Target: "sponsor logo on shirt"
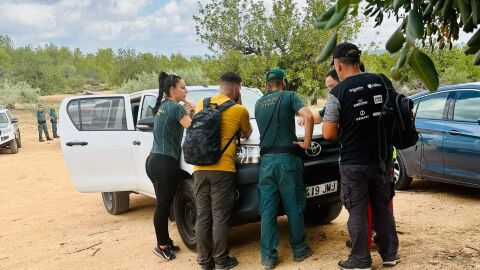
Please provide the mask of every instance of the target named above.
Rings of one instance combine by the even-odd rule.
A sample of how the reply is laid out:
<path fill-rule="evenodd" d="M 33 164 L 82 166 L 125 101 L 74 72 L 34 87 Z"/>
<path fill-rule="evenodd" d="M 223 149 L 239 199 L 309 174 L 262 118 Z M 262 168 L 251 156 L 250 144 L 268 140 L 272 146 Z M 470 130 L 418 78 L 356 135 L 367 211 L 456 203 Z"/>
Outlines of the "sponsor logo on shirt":
<path fill-rule="evenodd" d="M 375 83 L 371 84 L 369 84 L 366 86 L 370 89 L 377 87 L 381 87 L 381 84 Z"/>
<path fill-rule="evenodd" d="M 381 112 L 374 112 L 373 115 L 373 117 L 377 117 L 381 115 Z"/>
<path fill-rule="evenodd" d="M 361 99 L 359 99 L 356 104 L 353 105 L 354 108 L 355 106 L 355 108 L 360 106 L 367 105 L 368 103 L 368 101 Z"/>
<path fill-rule="evenodd" d="M 358 117 L 355 119 L 357 122 L 363 120 L 370 118 L 368 117 L 370 116 L 365 114 L 367 113 L 363 110 L 361 110 L 360 113 L 360 117 Z"/>
<path fill-rule="evenodd" d="M 196 128 L 200 126 L 206 124 L 203 122 L 197 122 L 193 124 L 193 128 Z"/>
<path fill-rule="evenodd" d="M 361 86 L 359 87 L 353 88 L 348 91 L 351 93 L 353 93 L 351 92 L 355 93 L 359 91 L 360 91 L 364 90 L 363 86 Z"/>
<path fill-rule="evenodd" d="M 374 98 L 374 103 L 377 104 L 383 103 L 383 100 L 382 95 L 376 95 L 372 98 Z"/>

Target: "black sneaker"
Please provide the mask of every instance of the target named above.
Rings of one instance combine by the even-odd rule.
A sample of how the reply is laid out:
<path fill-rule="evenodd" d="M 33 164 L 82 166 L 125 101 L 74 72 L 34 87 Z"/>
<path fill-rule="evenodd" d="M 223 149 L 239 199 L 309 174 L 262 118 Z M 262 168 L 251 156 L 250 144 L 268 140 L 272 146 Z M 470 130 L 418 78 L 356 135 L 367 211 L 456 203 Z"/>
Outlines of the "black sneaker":
<path fill-rule="evenodd" d="M 233 268 L 238 265 L 238 262 L 236 258 L 232 256 L 228 256 L 227 260 L 226 265 L 219 267 L 216 268 L 216 270 L 228 270 Z"/>
<path fill-rule="evenodd" d="M 209 264 L 205 265 L 200 265 L 200 269 L 203 270 L 213 270 L 215 269 L 215 265 L 213 261 L 212 260 Z"/>
<path fill-rule="evenodd" d="M 393 259 L 385 260 L 383 260 L 383 266 L 386 267 L 392 267 L 399 263 L 401 260 L 400 256 L 397 253 Z"/>
<path fill-rule="evenodd" d="M 51 138 L 47 138 L 47 141 L 54 140 Z"/>
<path fill-rule="evenodd" d="M 180 251 L 180 247 L 175 245 L 174 244 L 172 240 L 169 240 L 167 243 L 167 249 L 168 249 L 174 253 L 178 253 Z"/>
<path fill-rule="evenodd" d="M 156 246 L 158 247 L 154 247 L 152 250 L 153 253 L 158 256 L 165 259 L 166 260 L 171 260 L 175 259 L 175 255 L 172 251 L 167 248 L 168 249 L 163 249 L 163 248 Z"/>
<path fill-rule="evenodd" d="M 313 253 L 311 249 L 309 248 L 308 248 L 305 254 L 299 257 L 294 257 L 294 261 L 296 262 L 300 262 L 311 256 L 312 256 Z"/>
<path fill-rule="evenodd" d="M 342 261 L 341 260 L 338 264 L 339 269 L 346 270 L 371 270 L 371 266 L 360 265 L 359 263 L 355 262 L 349 258 L 349 259 Z"/>

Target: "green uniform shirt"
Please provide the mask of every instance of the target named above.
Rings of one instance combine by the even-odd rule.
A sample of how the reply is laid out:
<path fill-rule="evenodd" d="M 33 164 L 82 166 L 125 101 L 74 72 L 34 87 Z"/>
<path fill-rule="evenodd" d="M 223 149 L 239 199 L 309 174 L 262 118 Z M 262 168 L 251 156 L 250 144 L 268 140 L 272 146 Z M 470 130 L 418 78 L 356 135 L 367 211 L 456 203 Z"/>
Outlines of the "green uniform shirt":
<path fill-rule="evenodd" d="M 154 117 L 154 131 L 153 129 L 154 139 L 153 146 L 151 152 L 170 156 L 178 160 L 180 156 L 181 143 L 184 129 L 180 122 L 183 117 L 188 114 L 183 106 L 169 100 L 165 100 L 161 105 L 157 113 Z"/>
<path fill-rule="evenodd" d="M 50 110 L 49 115 L 51 118 L 51 122 L 56 123 L 57 121 L 58 116 L 57 115 L 55 111 L 51 111 Z"/>
<path fill-rule="evenodd" d="M 37 122 L 40 123 L 44 123 L 46 122 L 45 117 L 45 115 L 43 111 L 37 111 L 36 114 Z"/>
<path fill-rule="evenodd" d="M 272 119 L 268 130 L 266 130 L 269 120 L 274 112 L 277 101 L 280 97 L 281 91 L 269 91 L 265 95 L 258 100 L 255 106 L 255 116 L 259 130 L 261 139 L 261 147 L 285 147 L 294 146 L 293 141 L 297 141 L 295 126 L 295 115 L 301 108 L 305 106 L 303 102 L 297 94 L 290 91 L 286 91 Z"/>

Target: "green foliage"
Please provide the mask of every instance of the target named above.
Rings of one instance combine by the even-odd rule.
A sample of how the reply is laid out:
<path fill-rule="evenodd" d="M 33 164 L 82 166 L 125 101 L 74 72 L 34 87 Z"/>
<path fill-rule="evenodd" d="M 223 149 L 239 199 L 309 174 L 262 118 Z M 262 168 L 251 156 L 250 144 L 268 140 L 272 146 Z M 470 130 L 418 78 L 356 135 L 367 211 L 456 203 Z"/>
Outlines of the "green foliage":
<path fill-rule="evenodd" d="M 476 0 L 422 0 L 414 1 L 396 0 L 392 1 L 374 0 L 367 0 L 364 15 L 375 19 L 376 27 L 382 24 L 385 16 L 389 17 L 392 15 L 396 17 L 397 21 L 401 21 L 400 28 L 393 33 L 386 45 L 388 51 L 395 53 L 405 46 L 411 46 L 415 48 L 401 54 L 401 59 L 392 69 L 392 74 L 397 80 L 402 78 L 399 73 L 403 63 L 408 57 L 408 63 L 414 68 L 416 76 L 431 90 L 435 90 L 439 85 L 439 74 L 431 58 L 433 54 L 421 49 L 429 48 L 433 51 L 438 49 L 442 50 L 448 44 L 449 49 L 453 49 L 453 41 L 458 40 L 461 30 L 466 33 L 472 33 L 480 23 L 480 2 Z M 352 16 L 358 13 L 360 0 L 337 1 L 335 12 L 331 9 L 319 16 L 313 24 L 318 29 L 328 29 L 329 25 L 339 19 L 334 16 L 343 8 L 350 6 L 350 12 Z M 477 54 L 473 61 L 474 65 L 480 65 L 480 28 L 467 43 L 466 54 Z"/>
<path fill-rule="evenodd" d="M 124 94 L 128 93 L 132 93 L 138 91 L 150 89 L 154 89 L 158 88 L 158 74 L 157 74 L 153 72 L 150 73 L 144 72 L 141 73 L 136 75 L 136 77 L 128 80 L 122 84 L 122 85 L 114 90 L 115 93 Z"/>
<path fill-rule="evenodd" d="M 15 104 L 28 103 L 33 103 L 37 102 L 40 90 L 38 88 L 34 88 L 25 82 L 20 82 L 14 83 L 7 81 L 3 81 L 5 82 L 0 82 L 0 105 L 4 105 L 8 108 L 15 108 Z"/>

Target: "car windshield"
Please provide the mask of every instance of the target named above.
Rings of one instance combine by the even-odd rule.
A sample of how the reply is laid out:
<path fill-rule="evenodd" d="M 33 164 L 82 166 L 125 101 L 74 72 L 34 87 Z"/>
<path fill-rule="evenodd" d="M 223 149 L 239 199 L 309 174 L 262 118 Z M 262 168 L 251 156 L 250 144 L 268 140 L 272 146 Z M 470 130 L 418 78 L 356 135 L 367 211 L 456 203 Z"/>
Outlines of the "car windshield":
<path fill-rule="evenodd" d="M 8 121 L 7 117 L 5 113 L 0 113 L 0 122 L 1 124 L 6 123 L 8 123 Z"/>
<path fill-rule="evenodd" d="M 242 97 L 242 102 L 249 112 L 250 118 L 253 119 L 254 117 L 254 112 L 255 104 L 257 101 L 261 96 L 261 95 L 254 91 L 248 89 L 244 89 L 241 91 Z M 195 90 L 189 91 L 187 96 L 187 100 L 195 104 L 195 106 L 198 102 L 198 101 L 205 98 L 214 96 L 218 94 L 218 90 L 214 89 L 206 89 L 204 90 Z"/>

